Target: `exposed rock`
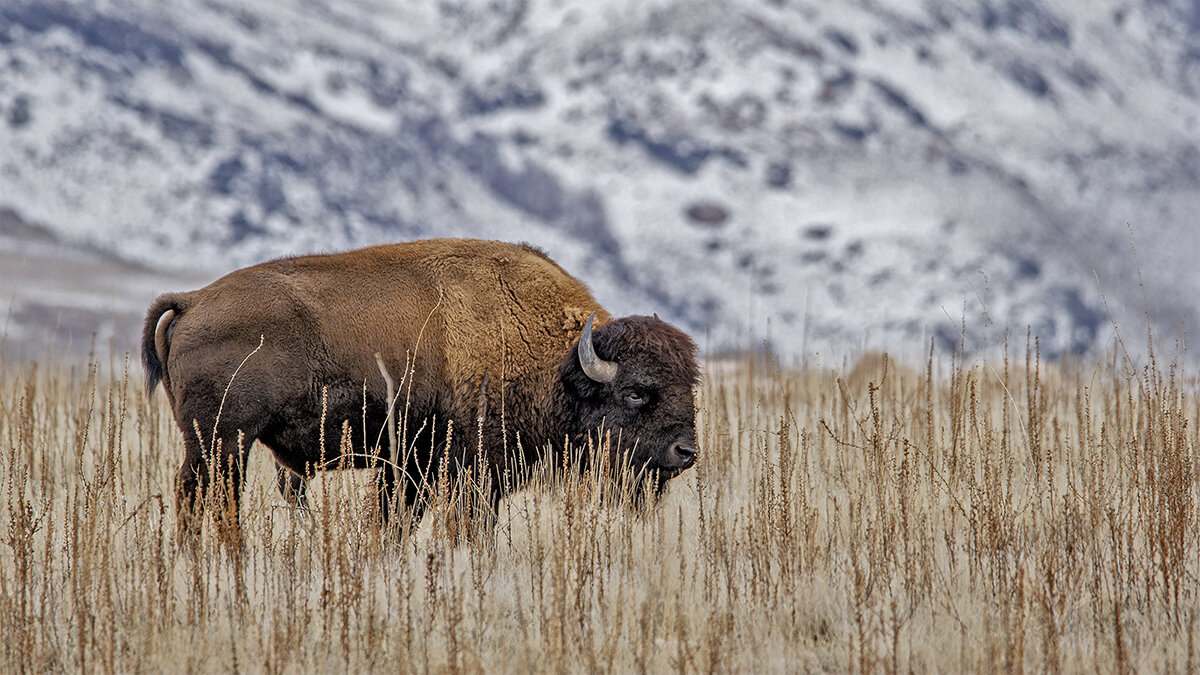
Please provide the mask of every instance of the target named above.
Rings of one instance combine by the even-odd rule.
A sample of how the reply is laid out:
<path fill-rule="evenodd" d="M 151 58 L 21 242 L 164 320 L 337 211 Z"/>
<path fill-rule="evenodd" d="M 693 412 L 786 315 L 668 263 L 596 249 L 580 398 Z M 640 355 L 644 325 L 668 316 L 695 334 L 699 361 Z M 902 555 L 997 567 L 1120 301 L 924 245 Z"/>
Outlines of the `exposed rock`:
<path fill-rule="evenodd" d="M 721 227 L 726 223 L 730 215 L 729 209 L 721 204 L 714 201 L 698 201 L 686 206 L 684 213 L 693 224 L 712 227 Z"/>

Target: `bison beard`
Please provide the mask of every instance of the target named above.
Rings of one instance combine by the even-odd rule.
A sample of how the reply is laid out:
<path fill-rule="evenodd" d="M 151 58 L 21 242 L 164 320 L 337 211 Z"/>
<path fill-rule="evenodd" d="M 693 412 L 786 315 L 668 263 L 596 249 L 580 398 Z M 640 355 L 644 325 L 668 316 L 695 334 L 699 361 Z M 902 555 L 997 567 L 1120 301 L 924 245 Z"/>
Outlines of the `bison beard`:
<path fill-rule="evenodd" d="M 532 465 L 545 459 L 561 461 L 568 448 L 608 447 L 605 463 L 651 480 L 656 491 L 696 462 L 693 389 L 698 379 L 695 344 L 684 333 L 655 317 L 611 318 L 582 284 L 538 250 L 526 246 L 474 240 L 429 240 L 333 254 L 282 259 L 238 270 L 197 291 L 162 295 L 149 309 L 143 331 L 142 354 L 150 394 L 161 381 L 184 440 L 184 460 L 176 479 L 180 529 L 187 538 L 195 534 L 205 503 L 215 510 L 223 531 L 236 537 L 238 503 L 248 451 L 255 441 L 271 450 L 279 466 L 279 491 L 293 503 L 303 503 L 306 478 L 322 468 L 375 468 L 382 516 L 386 519 L 402 484 L 404 505 L 419 520 L 433 485 L 449 482 L 485 467 L 486 511 L 492 515 L 504 494 L 519 487 Z M 385 429 L 390 404 L 385 377 L 390 371 L 400 386 L 394 412 L 399 418 L 401 457 L 393 460 Z M 604 434 L 620 443 L 595 444 Z M 602 459 L 583 455 L 584 467 Z"/>

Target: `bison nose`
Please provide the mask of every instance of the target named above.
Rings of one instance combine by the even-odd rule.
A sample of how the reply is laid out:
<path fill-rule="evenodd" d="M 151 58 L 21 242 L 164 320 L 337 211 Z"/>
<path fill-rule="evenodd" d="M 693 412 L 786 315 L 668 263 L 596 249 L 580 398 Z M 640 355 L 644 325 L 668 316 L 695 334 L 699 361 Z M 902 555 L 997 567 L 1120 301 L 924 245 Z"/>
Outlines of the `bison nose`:
<path fill-rule="evenodd" d="M 698 450 L 689 444 L 678 442 L 672 444 L 671 449 L 674 455 L 679 458 L 683 467 L 691 466 L 696 460 L 698 454 Z"/>

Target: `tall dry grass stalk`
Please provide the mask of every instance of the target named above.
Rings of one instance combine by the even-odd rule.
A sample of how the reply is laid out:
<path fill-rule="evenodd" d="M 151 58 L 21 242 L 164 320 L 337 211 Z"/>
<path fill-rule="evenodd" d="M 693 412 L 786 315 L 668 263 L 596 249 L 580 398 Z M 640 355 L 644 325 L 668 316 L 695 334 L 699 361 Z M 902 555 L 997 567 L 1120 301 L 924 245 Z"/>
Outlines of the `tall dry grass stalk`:
<path fill-rule="evenodd" d="M 289 672 L 398 669 L 404 672 L 795 671 L 1194 671 L 1200 564 L 1197 506 L 1197 385 L 1181 368 L 1154 362 L 1135 370 L 1116 358 L 1046 367 L 1032 349 L 1023 358 L 984 366 L 931 358 L 919 372 L 875 356 L 843 372 L 786 369 L 758 360 L 711 364 L 700 397 L 702 462 L 674 482 L 658 507 L 642 515 L 605 490 L 606 480 L 559 466 L 538 467 L 532 486 L 504 502 L 492 535 L 465 538 L 452 508 L 472 486 L 441 485 L 421 528 L 405 538 L 375 527 L 371 477 L 366 472 L 330 472 L 313 481 L 307 512 L 290 508 L 277 494 L 268 452 L 254 451 L 241 509 L 241 547 L 223 545 L 210 522 L 194 550 L 179 549 L 171 488 L 181 440 L 161 395 L 147 402 L 130 375 L 100 376 L 95 368 L 4 364 L 0 389 L 0 672 L 54 671 Z"/>

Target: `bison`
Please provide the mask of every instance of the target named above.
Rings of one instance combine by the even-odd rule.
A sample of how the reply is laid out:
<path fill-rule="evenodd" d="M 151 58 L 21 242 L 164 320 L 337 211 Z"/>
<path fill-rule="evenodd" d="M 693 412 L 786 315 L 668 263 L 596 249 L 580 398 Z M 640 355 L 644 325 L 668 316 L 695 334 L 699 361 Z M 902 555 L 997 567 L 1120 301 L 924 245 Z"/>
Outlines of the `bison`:
<path fill-rule="evenodd" d="M 372 247 L 340 253 L 278 259 L 235 271 L 199 290 L 161 295 L 148 309 L 141 342 L 148 396 L 161 381 L 184 440 L 184 458 L 175 483 L 181 531 L 195 531 L 197 511 L 217 478 L 223 485 L 224 512 L 235 520 L 247 453 L 255 441 L 271 450 L 279 467 L 280 491 L 294 501 L 303 500 L 304 480 L 323 468 L 376 468 L 382 517 L 386 520 L 400 481 L 405 506 L 417 520 L 438 477 L 453 481 L 469 466 L 487 467 L 486 502 L 492 514 L 504 494 L 519 486 L 529 467 L 545 459 L 563 460 L 567 447 L 584 448 L 602 432 L 610 439 L 605 461 L 626 468 L 655 491 L 697 461 L 693 391 L 699 377 L 694 343 L 685 333 L 655 317 L 612 318 L 581 283 L 535 247 L 479 240 L 439 239 Z M 389 411 L 399 419 L 402 456 L 393 461 L 387 438 Z"/>

